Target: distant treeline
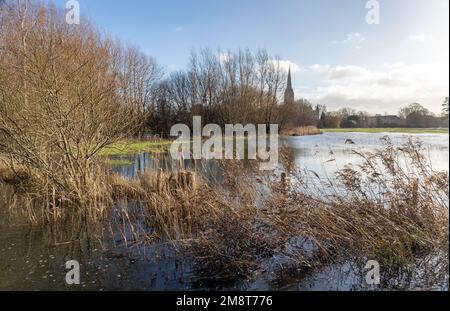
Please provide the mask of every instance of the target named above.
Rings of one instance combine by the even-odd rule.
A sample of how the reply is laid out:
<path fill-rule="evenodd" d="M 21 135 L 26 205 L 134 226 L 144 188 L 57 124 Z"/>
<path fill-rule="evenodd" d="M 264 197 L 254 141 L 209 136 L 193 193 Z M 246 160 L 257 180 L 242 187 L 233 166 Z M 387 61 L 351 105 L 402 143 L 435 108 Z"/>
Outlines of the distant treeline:
<path fill-rule="evenodd" d="M 448 101 L 446 98 L 443 107 L 442 115 L 436 115 L 418 103 L 411 104 L 401 109 L 397 115 L 371 115 L 365 112 L 357 111 L 350 108 L 345 108 L 332 112 L 326 112 L 326 107 L 318 106 L 316 109 L 321 111 L 318 123 L 318 127 L 323 128 L 397 128 L 401 127 L 410 128 L 449 128 L 448 107 Z"/>
<path fill-rule="evenodd" d="M 399 111 L 398 115 L 372 115 L 349 108 L 328 112 L 326 106 L 316 105 L 303 98 L 294 102 L 283 102 L 282 98 L 286 85 L 286 68 L 282 67 L 279 58 L 270 56 L 264 49 L 254 53 L 248 50 L 240 50 L 236 52 L 214 52 L 206 48 L 198 53 L 193 52 L 187 69 L 170 74 L 155 83 L 148 101 L 142 105 L 147 116 L 146 129 L 152 133 L 167 136 L 173 124 L 181 123 L 191 125 L 193 116 L 201 116 L 204 123 L 214 123 L 223 126 L 227 124 L 268 124 L 275 123 L 280 125 L 280 131 L 300 127 L 315 126 L 319 128 L 392 127 L 435 128 L 448 127 L 448 113 L 437 116 L 419 104 L 411 104 Z"/>

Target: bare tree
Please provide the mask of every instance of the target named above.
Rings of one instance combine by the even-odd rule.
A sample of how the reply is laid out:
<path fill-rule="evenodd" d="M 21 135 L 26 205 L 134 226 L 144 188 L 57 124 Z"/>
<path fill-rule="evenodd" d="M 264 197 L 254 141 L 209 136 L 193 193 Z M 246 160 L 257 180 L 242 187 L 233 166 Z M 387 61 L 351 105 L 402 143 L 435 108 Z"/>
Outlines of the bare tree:
<path fill-rule="evenodd" d="M 260 51 L 255 54 L 248 50 L 240 50 L 234 53 L 229 51 L 225 53 L 219 51 L 215 53 L 207 49 L 197 53 L 192 53 L 188 69 L 172 74 L 168 81 L 169 91 L 165 93 L 170 97 L 165 102 L 165 113 L 169 107 L 175 111 L 179 121 L 190 124 L 193 115 L 202 115 L 204 122 L 211 122 L 223 125 L 230 123 L 274 123 L 279 121 L 279 99 L 284 87 L 286 73 L 282 67 L 279 59 L 275 57 L 270 57 L 266 51 Z"/>
<path fill-rule="evenodd" d="M 119 50 L 117 54 L 117 62 L 115 65 L 119 74 L 119 92 L 123 103 L 131 108 L 135 112 L 135 116 L 138 123 L 138 130 L 137 134 L 139 138 L 143 138 L 150 115 L 154 112 L 154 101 L 157 88 L 163 74 L 162 69 L 153 58 L 146 55 L 133 47 L 126 49 L 119 46 Z"/>
<path fill-rule="evenodd" d="M 111 40 L 103 39 L 87 21 L 76 27 L 65 24 L 64 14 L 53 6 L 35 4 L 31 1 L 18 1 L 14 3 L 8 3 L 1 13 L 2 25 L 4 31 L 0 32 L 0 136 L 0 153 L 10 161 L 11 166 L 20 165 L 26 168 L 35 178 L 44 193 L 56 192 L 69 201 L 76 202 L 78 206 L 88 206 L 97 195 L 93 186 L 102 184 L 98 180 L 97 160 L 99 151 L 103 148 L 126 136 L 135 129 L 135 121 L 130 118 L 130 109 L 121 103 L 118 88 L 120 74 L 114 69 L 116 48 Z"/>

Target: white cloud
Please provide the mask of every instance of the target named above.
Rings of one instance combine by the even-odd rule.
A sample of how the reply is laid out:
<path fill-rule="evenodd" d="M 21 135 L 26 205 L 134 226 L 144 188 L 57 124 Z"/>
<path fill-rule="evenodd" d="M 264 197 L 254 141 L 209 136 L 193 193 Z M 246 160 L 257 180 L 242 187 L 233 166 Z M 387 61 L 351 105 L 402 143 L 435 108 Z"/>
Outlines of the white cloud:
<path fill-rule="evenodd" d="M 338 66 L 330 69 L 328 76 L 320 85 L 308 91 L 303 91 L 302 95 L 314 103 L 327 105 L 331 109 L 336 109 L 344 107 L 349 107 L 374 113 L 396 113 L 399 108 L 413 102 L 419 102 L 434 112 L 439 113 L 443 98 L 449 95 L 449 76 L 448 63 L 437 62 L 426 64 L 408 64 L 400 63 L 386 64 L 378 70 L 370 70 L 366 68 L 357 66 Z"/>
<path fill-rule="evenodd" d="M 415 35 L 411 35 L 407 38 L 411 41 L 418 42 L 425 42 L 427 40 L 427 36 L 424 34 L 417 34 Z"/>
<path fill-rule="evenodd" d="M 338 66 L 330 70 L 330 72 L 329 79 L 332 80 L 358 78 L 362 77 L 369 74 L 368 70 L 362 67 L 354 66 Z"/>
<path fill-rule="evenodd" d="M 300 66 L 295 63 L 288 60 L 284 60 L 272 59 L 267 61 L 267 63 L 277 68 L 279 67 L 282 70 L 287 72 L 290 68 L 292 73 L 294 73 L 304 71 Z M 220 52 L 219 55 L 219 61 L 223 64 L 231 60 L 233 56 L 231 53 L 227 52 Z"/>
<path fill-rule="evenodd" d="M 337 45 L 339 44 L 354 45 L 358 48 L 362 48 L 361 47 L 360 45 L 366 41 L 365 37 L 360 33 L 356 32 L 352 33 L 349 33 L 347 34 L 345 39 L 341 40 L 336 40 L 331 42 L 331 44 Z"/>
<path fill-rule="evenodd" d="M 311 70 L 318 73 L 325 73 L 330 71 L 331 66 L 328 64 L 315 64 L 313 65 L 312 65 L 308 68 Z"/>
<path fill-rule="evenodd" d="M 301 67 L 295 63 L 288 60 L 270 60 L 269 62 L 275 66 L 280 66 L 281 69 L 287 71 L 289 70 L 290 67 L 292 73 L 300 72 L 304 70 Z"/>

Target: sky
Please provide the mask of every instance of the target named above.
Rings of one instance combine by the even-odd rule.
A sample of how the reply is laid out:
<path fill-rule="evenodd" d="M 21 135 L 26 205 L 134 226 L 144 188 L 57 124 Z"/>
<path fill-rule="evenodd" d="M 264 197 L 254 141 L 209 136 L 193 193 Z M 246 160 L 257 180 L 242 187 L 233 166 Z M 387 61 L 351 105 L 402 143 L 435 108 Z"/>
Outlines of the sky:
<path fill-rule="evenodd" d="M 246 48 L 255 51 L 264 47 L 271 55 L 279 56 L 285 65 L 293 68 L 293 83 L 297 98 L 306 98 L 314 104 L 324 104 L 331 110 L 347 107 L 375 114 L 396 114 L 400 107 L 417 101 L 434 112 L 439 114 L 443 100 L 449 95 L 449 0 L 378 0 L 380 7 L 379 24 L 369 24 L 365 18 L 369 11 L 366 7 L 367 0 L 131 0 L 127 1 L 111 0 L 79 0 L 81 15 L 88 18 L 102 31 L 120 39 L 124 42 L 140 47 L 142 51 L 154 57 L 168 72 L 185 69 L 191 52 L 206 48 L 225 51 Z M 54 0 L 57 5 L 64 8 L 67 0 Z"/>

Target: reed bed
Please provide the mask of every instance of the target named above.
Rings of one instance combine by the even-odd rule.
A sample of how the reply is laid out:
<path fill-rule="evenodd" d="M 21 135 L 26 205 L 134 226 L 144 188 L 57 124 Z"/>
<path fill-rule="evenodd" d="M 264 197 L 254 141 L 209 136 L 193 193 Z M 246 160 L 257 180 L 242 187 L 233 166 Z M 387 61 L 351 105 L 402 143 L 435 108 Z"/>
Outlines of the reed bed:
<path fill-rule="evenodd" d="M 448 277 L 449 197 L 449 172 L 435 172 L 425 156 L 420 143 L 411 141 L 401 146 L 395 146 L 386 138 L 382 148 L 375 152 L 357 153 L 361 163 L 344 167 L 332 178 L 325 179 L 313 172 L 304 172 L 294 165 L 289 148 L 282 151 L 282 164 L 276 173 L 258 172 L 256 164 L 231 161 L 219 163 L 224 179 L 213 183 L 193 171 L 166 172 L 162 171 L 145 172 L 130 180 L 115 174 L 105 174 L 97 192 L 102 193 L 97 206 L 105 206 L 104 210 L 96 210 L 95 215 L 112 215 L 115 206 L 121 206 L 119 217 L 84 217 L 98 224 L 105 219 L 120 224 L 110 224 L 110 228 L 119 227 L 125 240 L 133 245 L 142 240 L 151 243 L 158 241 L 169 242 L 184 254 L 193 258 L 201 271 L 221 280 L 232 280 L 243 277 L 249 277 L 262 270 L 268 261 L 283 257 L 282 269 L 287 266 L 302 271 L 309 271 L 331 263 L 341 263 L 350 260 L 357 262 L 376 260 L 389 269 L 407 269 L 417 266 L 417 262 L 433 262 L 435 268 Z M 63 213 L 59 203 L 49 205 L 34 201 L 35 197 L 26 195 L 26 203 L 9 203 L 25 212 L 33 222 L 40 223 L 63 217 L 54 213 Z M 50 191 L 43 202 L 54 201 Z M 71 214 L 72 220 L 81 215 L 77 213 Z"/>
<path fill-rule="evenodd" d="M 7 206 L 14 215 L 24 217 L 29 220 L 30 224 L 39 226 L 54 225 L 66 226 L 68 222 L 75 221 L 75 219 L 93 224 L 100 222 L 107 217 L 109 207 L 113 205 L 110 188 L 110 176 L 108 172 L 102 165 L 98 164 L 93 168 L 93 172 L 94 179 L 85 178 L 86 184 L 85 192 L 82 198 L 72 191 L 66 185 L 57 183 L 56 180 L 50 180 L 48 176 L 43 175 L 39 172 L 11 162 L 0 159 L 0 184 L 4 188 L 9 188 L 13 191 L 4 191 L 10 195 L 3 197 L 3 206 Z M 60 176 L 61 180 L 65 178 L 70 179 L 68 176 L 64 177 Z M 73 180 L 69 180 L 67 183 L 73 182 Z"/>
<path fill-rule="evenodd" d="M 383 148 L 374 153 L 358 153 L 362 164 L 343 168 L 338 172 L 335 179 L 322 179 L 314 173 L 299 171 L 291 161 L 288 152 L 284 153 L 282 174 L 266 175 L 235 162 L 223 163 L 225 179 L 221 184 L 212 186 L 191 172 L 184 172 L 168 174 L 161 172 L 143 174 L 128 187 L 122 187 L 122 191 L 136 197 L 143 205 L 149 226 L 153 227 L 161 238 L 167 239 L 180 246 L 192 256 L 201 268 L 222 279 L 248 276 L 261 268 L 266 260 L 279 256 L 289 259 L 290 264 L 300 269 L 311 269 L 325 264 L 341 262 L 351 259 L 358 261 L 376 260 L 388 267 L 409 267 L 424 258 L 440 258 L 441 268 L 448 272 L 448 196 L 448 173 L 435 172 L 422 154 L 420 144 L 412 142 L 396 148 L 386 139 Z"/>

